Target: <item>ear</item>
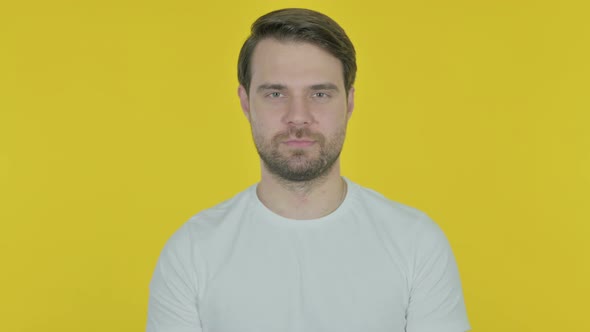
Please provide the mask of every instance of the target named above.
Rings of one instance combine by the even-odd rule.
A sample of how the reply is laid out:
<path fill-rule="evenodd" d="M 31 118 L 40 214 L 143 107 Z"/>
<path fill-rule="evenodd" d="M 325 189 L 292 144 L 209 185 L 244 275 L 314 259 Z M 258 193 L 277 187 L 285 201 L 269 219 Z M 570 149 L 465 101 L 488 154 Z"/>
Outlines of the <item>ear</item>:
<path fill-rule="evenodd" d="M 249 97 L 245 87 L 243 85 L 239 85 L 238 90 L 238 95 L 240 100 L 240 104 L 243 112 L 245 116 L 249 119 L 250 119 Z"/>
<path fill-rule="evenodd" d="M 355 90 L 352 86 L 348 92 L 347 101 L 347 119 L 350 119 L 351 116 L 354 108 L 354 96 Z"/>

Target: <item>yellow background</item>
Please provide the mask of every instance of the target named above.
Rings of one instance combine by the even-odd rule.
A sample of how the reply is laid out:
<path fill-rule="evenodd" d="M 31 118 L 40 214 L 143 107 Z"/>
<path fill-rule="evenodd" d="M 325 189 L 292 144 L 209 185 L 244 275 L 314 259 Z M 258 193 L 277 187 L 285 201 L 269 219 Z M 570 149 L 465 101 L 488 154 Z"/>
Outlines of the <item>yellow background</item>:
<path fill-rule="evenodd" d="M 236 60 L 251 23 L 260 15 L 281 7 L 309 7 L 330 15 L 344 27 L 357 47 L 359 67 L 355 109 L 343 155 L 343 175 L 398 201 L 426 211 L 442 226 L 451 242 L 459 264 L 472 331 L 589 331 L 590 235 L 590 11 L 586 1 L 425 1 L 107 1 L 3 1 L 0 7 L 0 331 L 140 331 L 145 329 L 148 285 L 158 255 L 167 238 L 193 214 L 226 199 L 259 179 L 258 159 L 236 96 Z"/>

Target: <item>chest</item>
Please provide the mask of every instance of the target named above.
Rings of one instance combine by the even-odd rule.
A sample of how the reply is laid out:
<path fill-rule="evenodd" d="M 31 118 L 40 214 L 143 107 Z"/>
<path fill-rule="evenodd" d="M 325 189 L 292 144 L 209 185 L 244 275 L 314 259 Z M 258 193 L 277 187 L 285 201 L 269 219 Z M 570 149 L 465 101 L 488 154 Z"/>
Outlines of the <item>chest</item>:
<path fill-rule="evenodd" d="M 408 301 L 407 279 L 404 269 L 392 259 L 391 254 L 377 236 L 359 230 L 330 233 L 305 233 L 245 234 L 235 239 L 232 250 L 209 281 L 199 306 L 204 331 L 245 332 L 286 331 L 290 332 L 339 331 L 350 331 L 383 332 L 404 331 L 406 309 Z"/>

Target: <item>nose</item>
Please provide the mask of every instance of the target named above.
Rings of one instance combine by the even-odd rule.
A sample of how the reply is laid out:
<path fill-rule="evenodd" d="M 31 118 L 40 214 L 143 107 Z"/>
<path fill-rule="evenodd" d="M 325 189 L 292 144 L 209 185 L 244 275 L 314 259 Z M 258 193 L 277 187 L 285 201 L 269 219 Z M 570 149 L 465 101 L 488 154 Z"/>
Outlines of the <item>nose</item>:
<path fill-rule="evenodd" d="M 299 126 L 310 125 L 313 121 L 313 116 L 311 112 L 310 107 L 304 98 L 294 98 L 289 101 L 287 112 L 286 112 L 284 121 L 290 125 Z"/>

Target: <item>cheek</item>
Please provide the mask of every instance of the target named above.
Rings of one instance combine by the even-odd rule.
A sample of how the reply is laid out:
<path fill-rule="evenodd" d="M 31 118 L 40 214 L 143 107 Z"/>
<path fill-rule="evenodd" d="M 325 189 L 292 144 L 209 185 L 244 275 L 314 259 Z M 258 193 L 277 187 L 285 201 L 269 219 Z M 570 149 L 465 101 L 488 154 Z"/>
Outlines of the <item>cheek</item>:
<path fill-rule="evenodd" d="M 262 134 L 265 133 L 276 133 L 277 131 L 284 130 L 282 126 L 281 115 L 281 111 L 275 111 L 267 109 L 262 110 L 258 110 L 251 113 L 250 123 L 253 129 Z"/>
<path fill-rule="evenodd" d="M 256 98 L 252 101 L 251 108 L 251 113 L 254 119 L 261 123 L 266 122 L 272 121 L 273 118 L 278 112 L 275 105 L 270 105 L 259 100 Z"/>
<path fill-rule="evenodd" d="M 268 124 L 260 119 L 261 118 L 253 118 L 251 122 L 251 126 L 253 131 L 259 134 L 265 135 L 264 134 L 270 131 L 270 128 Z"/>
<path fill-rule="evenodd" d="M 250 122 L 252 133 L 256 141 L 257 141 L 261 144 L 268 144 L 277 133 L 278 129 L 273 129 L 273 126 L 268 123 L 267 119 L 261 119 L 258 117 L 254 116 Z"/>
<path fill-rule="evenodd" d="M 338 131 L 347 126 L 348 120 L 347 113 L 343 112 L 327 112 L 317 117 L 318 123 L 319 125 L 329 131 Z"/>

